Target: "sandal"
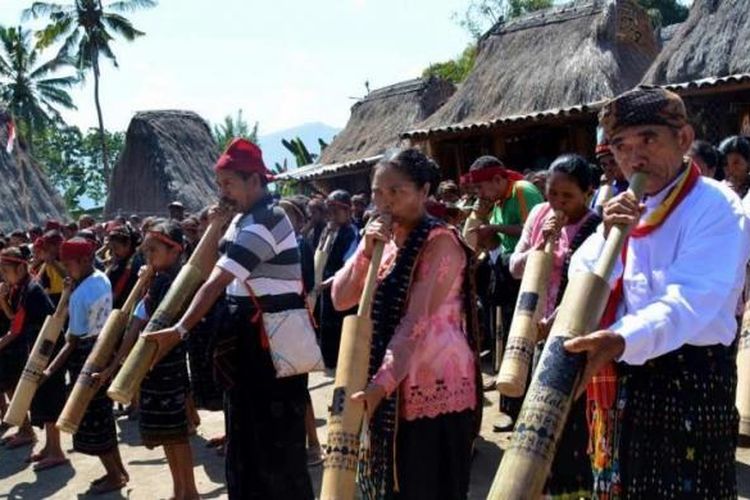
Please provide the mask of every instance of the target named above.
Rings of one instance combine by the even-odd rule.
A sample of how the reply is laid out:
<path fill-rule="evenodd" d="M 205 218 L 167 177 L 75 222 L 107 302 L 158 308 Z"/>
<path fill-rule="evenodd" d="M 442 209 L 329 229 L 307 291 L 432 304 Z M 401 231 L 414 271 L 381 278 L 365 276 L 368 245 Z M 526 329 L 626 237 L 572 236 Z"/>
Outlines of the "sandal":
<path fill-rule="evenodd" d="M 46 454 L 42 450 L 41 452 L 35 453 L 32 454 L 25 459 L 25 462 L 28 463 L 39 462 L 46 458 Z"/>
<path fill-rule="evenodd" d="M 220 437 L 216 437 L 208 439 L 205 445 L 207 449 L 208 448 L 216 448 L 220 447 L 224 445 L 226 440 L 226 436 L 222 436 Z"/>
<path fill-rule="evenodd" d="M 101 495 L 122 489 L 127 484 L 122 477 L 119 481 L 113 482 L 109 482 L 108 478 L 105 477 L 102 481 L 92 485 L 89 490 L 88 493 L 92 495 Z"/>
<path fill-rule="evenodd" d="M 37 472 L 54 468 L 62 465 L 66 465 L 70 463 L 69 459 L 62 457 L 64 458 L 45 458 L 40 461 L 34 465 L 33 470 Z"/>
<path fill-rule="evenodd" d="M 33 445 L 36 441 L 35 437 L 31 436 L 20 436 L 17 434 L 8 439 L 5 444 L 8 449 L 15 449 L 26 446 Z"/>

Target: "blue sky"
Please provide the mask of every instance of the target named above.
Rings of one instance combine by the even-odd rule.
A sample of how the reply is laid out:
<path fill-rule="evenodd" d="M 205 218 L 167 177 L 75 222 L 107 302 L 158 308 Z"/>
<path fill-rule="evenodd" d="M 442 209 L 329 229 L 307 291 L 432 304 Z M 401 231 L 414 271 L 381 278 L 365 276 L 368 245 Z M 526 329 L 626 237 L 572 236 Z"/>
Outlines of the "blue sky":
<path fill-rule="evenodd" d="M 134 112 L 141 110 L 175 108 L 193 110 L 214 123 L 241 107 L 248 121 L 259 120 L 262 134 L 317 120 L 340 128 L 346 124 L 353 98 L 364 96 L 366 79 L 375 88 L 417 76 L 428 64 L 456 56 L 469 43 L 470 37 L 451 18 L 451 14 L 467 4 L 466 0 L 275 0 L 261 2 L 249 0 L 161 0 L 157 8 L 129 14 L 135 25 L 148 35 L 131 44 L 119 41 L 113 46 L 121 68 L 116 70 L 108 62 L 103 69 L 101 92 L 106 128 L 124 130 Z M 82 88 L 72 91 L 79 110 L 64 113 L 68 121 L 81 127 L 96 126 L 96 116 L 93 101 L 93 81 L 88 81 Z M 19 22 L 21 10 L 31 4 L 31 0 L 0 0 L 0 24 L 10 25 Z"/>

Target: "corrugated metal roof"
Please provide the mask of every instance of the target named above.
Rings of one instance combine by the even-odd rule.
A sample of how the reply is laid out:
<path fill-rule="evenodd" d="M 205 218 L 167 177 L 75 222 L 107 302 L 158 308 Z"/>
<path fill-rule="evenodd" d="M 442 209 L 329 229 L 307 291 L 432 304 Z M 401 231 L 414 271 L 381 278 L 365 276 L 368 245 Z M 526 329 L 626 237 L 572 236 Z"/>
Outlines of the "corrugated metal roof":
<path fill-rule="evenodd" d="M 736 84 L 750 82 L 750 73 L 742 73 L 721 77 L 711 77 L 687 82 L 663 85 L 663 87 L 676 92 L 695 89 L 704 89 Z"/>
<path fill-rule="evenodd" d="M 407 132 L 402 135 L 402 138 L 423 138 L 438 133 L 445 133 L 475 131 L 479 131 L 494 128 L 501 126 L 521 124 L 525 122 L 536 122 L 554 118 L 569 117 L 597 113 L 605 101 L 597 101 L 597 102 L 530 113 L 529 114 L 509 116 L 487 121 L 466 123 L 462 123 L 427 129 L 421 129 Z"/>
<path fill-rule="evenodd" d="M 436 134 L 480 131 L 515 124 L 520 124 L 526 122 L 538 122 L 549 119 L 597 113 L 606 100 L 596 102 L 555 109 L 548 110 L 520 115 L 510 116 L 479 122 L 461 123 L 426 129 L 419 129 L 406 132 L 400 137 L 411 139 L 422 139 Z M 701 90 L 750 82 L 750 73 L 744 73 L 720 77 L 707 78 L 675 84 L 663 85 L 663 87 L 681 94 L 689 93 L 693 90 Z"/>
<path fill-rule="evenodd" d="M 300 181 L 305 181 L 322 178 L 333 177 L 351 171 L 371 166 L 381 159 L 383 155 L 377 155 L 372 157 L 341 163 L 324 165 L 314 164 L 301 167 L 293 171 L 282 174 L 276 176 L 276 180 L 283 181 L 293 180 Z"/>

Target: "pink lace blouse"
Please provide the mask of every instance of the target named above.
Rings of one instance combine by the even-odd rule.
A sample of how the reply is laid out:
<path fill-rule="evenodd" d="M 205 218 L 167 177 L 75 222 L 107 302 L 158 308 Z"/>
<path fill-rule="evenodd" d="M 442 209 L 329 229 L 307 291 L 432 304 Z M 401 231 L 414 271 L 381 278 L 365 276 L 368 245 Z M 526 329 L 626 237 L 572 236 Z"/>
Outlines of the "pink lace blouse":
<path fill-rule="evenodd" d="M 416 264 L 415 273 L 404 315 L 387 348 L 384 360 L 373 380 L 390 394 L 399 387 L 401 419 L 411 420 L 474 408 L 476 403 L 474 358 L 464 333 L 461 294 L 466 257 L 455 235 L 448 229 L 441 228 L 432 231 Z M 332 298 L 335 307 L 341 311 L 358 304 L 370 260 L 362 254 L 364 242 L 362 240 L 355 254 L 335 276 L 332 288 Z M 378 276 L 380 281 L 394 264 L 398 249 L 392 240 L 386 245 Z"/>
<path fill-rule="evenodd" d="M 525 224 L 520 238 L 510 259 L 509 266 L 511 274 L 519 280 L 523 277 L 526 261 L 531 252 L 535 251 L 543 240 L 542 229 L 544 223 L 553 213 L 550 204 L 546 202 L 535 206 L 530 212 Z M 572 243 L 581 226 L 595 213 L 591 210 L 576 223 L 564 226 L 554 248 L 553 265 L 546 295 L 546 305 L 542 313 L 544 317 L 549 317 L 554 311 L 562 276 L 562 270 L 566 257 L 570 251 Z"/>

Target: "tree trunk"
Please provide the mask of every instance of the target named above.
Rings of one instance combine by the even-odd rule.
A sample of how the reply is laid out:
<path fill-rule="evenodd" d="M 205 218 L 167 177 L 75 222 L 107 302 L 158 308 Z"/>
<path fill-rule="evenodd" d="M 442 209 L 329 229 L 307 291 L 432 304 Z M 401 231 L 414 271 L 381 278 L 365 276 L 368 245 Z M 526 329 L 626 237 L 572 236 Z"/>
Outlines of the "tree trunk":
<path fill-rule="evenodd" d="M 99 96 L 99 77 L 100 77 L 98 61 L 98 54 L 96 54 L 93 59 L 94 81 L 95 102 L 98 118 L 102 154 L 103 174 L 106 184 L 107 191 L 109 190 L 110 180 L 110 173 L 105 132 Z"/>

